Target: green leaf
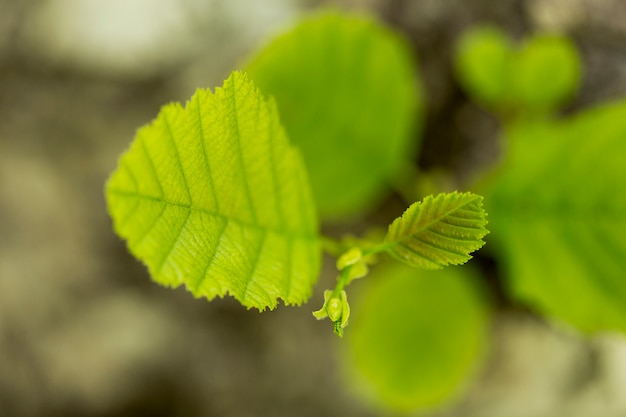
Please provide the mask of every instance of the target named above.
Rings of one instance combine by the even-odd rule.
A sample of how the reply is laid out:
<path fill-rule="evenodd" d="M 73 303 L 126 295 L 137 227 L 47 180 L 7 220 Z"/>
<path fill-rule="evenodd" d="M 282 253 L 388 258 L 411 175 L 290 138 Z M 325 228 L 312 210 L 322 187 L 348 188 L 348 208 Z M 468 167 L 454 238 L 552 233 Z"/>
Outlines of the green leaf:
<path fill-rule="evenodd" d="M 347 348 L 342 362 L 348 365 L 346 374 L 354 379 L 348 385 L 360 387 L 363 395 L 398 411 L 429 410 L 453 399 L 470 381 L 481 363 L 488 334 L 489 316 L 487 305 L 478 289 L 470 267 L 448 268 L 437 271 L 420 271 L 396 263 L 386 267 L 382 265 L 363 283 L 365 292 L 354 296 L 350 331 L 345 334 Z"/>
<path fill-rule="evenodd" d="M 162 285 L 176 287 L 183 284 L 197 297 L 211 298 L 231 294 L 245 306 L 261 309 L 275 307 L 279 297 L 287 304 L 301 304 L 309 297 L 319 269 L 320 253 L 317 237 L 317 222 L 306 173 L 299 154 L 289 143 L 279 120 L 275 104 L 265 99 L 244 74 L 234 72 L 216 92 L 199 89 L 184 108 L 178 104 L 165 105 L 153 123 L 140 129 L 130 148 L 121 158 L 106 187 L 106 197 L 116 232 L 127 241 L 130 252 L 146 264 L 154 280 Z"/>
<path fill-rule="evenodd" d="M 345 217 L 364 211 L 383 196 L 390 178 L 399 175 L 405 163 L 411 160 L 416 142 L 413 133 L 421 113 L 419 90 L 416 84 L 415 65 L 405 42 L 389 30 L 372 20 L 332 13 L 326 13 L 304 21 L 271 42 L 255 56 L 247 66 L 248 73 L 258 86 L 276 98 L 282 118 L 291 139 L 301 150 L 311 177 L 313 193 L 322 216 L 329 218 Z"/>
<path fill-rule="evenodd" d="M 511 62 L 514 55 L 514 49 L 512 43 L 499 29 L 492 27 L 476 27 L 464 34 L 459 42 L 456 53 L 456 69 L 459 80 L 468 91 L 480 102 L 494 106 L 506 102 L 508 93 L 510 88 L 509 81 L 511 70 Z"/>
<path fill-rule="evenodd" d="M 426 197 L 423 201 L 412 204 L 404 213 L 391 224 L 385 239 L 386 249 L 397 259 L 411 266 L 427 269 L 438 269 L 451 264 L 456 265 L 465 263 L 471 258 L 470 253 L 478 249 L 484 245 L 483 237 L 489 232 L 485 227 L 487 223 L 486 214 L 482 207 L 482 197 L 469 193 L 463 193 L 453 192 Z"/>
<path fill-rule="evenodd" d="M 525 41 L 521 46 L 516 48 L 503 32 L 493 27 L 477 27 L 464 34 L 459 43 L 456 54 L 456 69 L 459 80 L 466 90 L 480 102 L 504 112 L 543 113 L 552 110 L 574 94 L 580 81 L 580 59 L 574 45 L 567 38 L 551 35 L 537 35 Z"/>
<path fill-rule="evenodd" d="M 580 75 L 580 59 L 574 45 L 567 38 L 549 35 L 540 35 L 526 41 L 518 53 L 515 62 L 515 81 L 512 87 L 516 101 L 522 106 L 531 109 L 550 109 L 562 103 L 573 95 L 579 85 Z"/>
<path fill-rule="evenodd" d="M 626 165 L 623 158 L 626 153 L 626 101 L 602 106 L 582 113 L 569 120 L 548 123 L 515 125 L 507 134 L 509 153 L 497 175 L 482 191 L 489 209 L 492 232 L 489 246 L 502 260 L 509 288 L 513 295 L 548 316 L 565 321 L 584 331 L 615 330 L 626 331 L 626 238 Z"/>

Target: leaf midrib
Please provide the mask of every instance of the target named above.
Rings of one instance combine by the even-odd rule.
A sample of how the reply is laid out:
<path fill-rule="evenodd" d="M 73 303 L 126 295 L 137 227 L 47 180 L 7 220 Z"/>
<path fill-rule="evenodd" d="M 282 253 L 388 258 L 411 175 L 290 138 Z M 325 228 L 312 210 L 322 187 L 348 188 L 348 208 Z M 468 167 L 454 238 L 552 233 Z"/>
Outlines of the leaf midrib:
<path fill-rule="evenodd" d="M 450 216 L 454 212 L 470 204 L 475 202 L 481 198 L 477 196 L 471 200 L 455 208 L 451 209 L 441 216 L 437 218 L 425 225 L 425 226 L 414 232 L 410 233 L 399 239 L 394 241 L 388 242 L 388 248 L 392 248 L 397 244 L 405 241 L 412 238 L 412 236 L 416 235 L 426 230 L 427 230 L 435 224 Z M 468 228 L 474 230 L 481 228 L 476 228 L 464 226 L 459 226 L 461 227 Z M 417 209 L 415 213 L 420 212 Z M 429 204 L 432 204 L 433 199 Z M 414 218 L 410 221 L 413 222 Z"/>
<path fill-rule="evenodd" d="M 208 209 L 170 200 L 163 197 L 153 196 L 111 188 L 108 192 L 119 196 L 131 198 L 144 199 L 172 205 L 203 213 L 231 222 L 233 222 L 242 226 L 262 231 L 266 231 L 285 236 L 299 238 L 313 242 L 317 240 L 316 235 L 314 234 L 300 234 L 284 229 L 278 229 L 268 226 L 251 223 L 217 212 L 212 211 Z"/>

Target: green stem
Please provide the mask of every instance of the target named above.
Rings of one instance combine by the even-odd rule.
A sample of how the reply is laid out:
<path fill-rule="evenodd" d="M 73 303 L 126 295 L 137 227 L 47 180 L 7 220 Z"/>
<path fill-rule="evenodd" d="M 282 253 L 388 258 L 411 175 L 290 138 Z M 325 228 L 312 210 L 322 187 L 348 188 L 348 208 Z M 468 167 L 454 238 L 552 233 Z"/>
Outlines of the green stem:
<path fill-rule="evenodd" d="M 369 248 L 363 251 L 363 256 L 366 256 L 383 252 L 385 252 L 392 248 L 396 243 L 397 242 L 388 243 L 390 242 L 384 242 Z"/>
<path fill-rule="evenodd" d="M 353 266 L 348 266 L 342 270 L 339 275 L 337 279 L 337 282 L 332 294 L 332 298 L 339 297 L 341 291 L 345 289 L 349 282 L 348 283 L 349 272 L 352 267 Z"/>
<path fill-rule="evenodd" d="M 342 269 L 337 279 L 337 282 L 332 294 L 333 297 L 338 297 L 341 291 L 351 282 L 350 277 L 350 272 L 354 265 L 350 265 Z M 395 243 L 384 242 L 380 244 L 363 251 L 363 256 L 371 255 L 376 253 L 385 252 L 392 247 Z"/>

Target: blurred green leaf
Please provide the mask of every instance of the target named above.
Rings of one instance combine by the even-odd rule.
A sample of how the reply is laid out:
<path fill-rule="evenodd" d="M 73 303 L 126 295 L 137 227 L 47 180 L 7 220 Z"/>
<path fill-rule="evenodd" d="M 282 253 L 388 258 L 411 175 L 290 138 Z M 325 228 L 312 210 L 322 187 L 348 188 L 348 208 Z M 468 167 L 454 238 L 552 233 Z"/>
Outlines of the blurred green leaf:
<path fill-rule="evenodd" d="M 528 39 L 519 47 L 515 47 L 503 32 L 493 27 L 477 27 L 464 34 L 459 42 L 456 55 L 456 65 L 457 75 L 461 84 L 478 101 L 492 108 L 506 112 L 513 111 L 525 113 L 544 113 L 553 110 L 574 94 L 580 82 L 581 64 L 576 48 L 568 38 L 552 35 L 537 35 Z"/>
<path fill-rule="evenodd" d="M 310 173 L 313 192 L 322 216 L 329 218 L 343 217 L 367 210 L 385 191 L 389 177 L 400 172 L 405 162 L 410 161 L 416 141 L 413 135 L 416 120 L 419 116 L 415 68 L 408 46 L 394 33 L 372 20 L 331 13 L 326 13 L 302 22 L 288 32 L 276 38 L 256 55 L 247 66 L 248 73 L 261 89 L 276 98 L 282 118 L 291 139 L 301 150 Z"/>
<path fill-rule="evenodd" d="M 503 258 L 510 289 L 515 296 L 533 306 L 546 315 L 566 321 L 584 331 L 593 331 L 609 329 L 626 331 L 626 195 L 626 101 L 602 106 L 585 112 L 569 120 L 531 124 L 527 123 L 513 126 L 508 135 L 509 153 L 498 172 L 481 192 L 485 194 L 485 203 L 490 215 L 489 247 Z"/>
<path fill-rule="evenodd" d="M 567 39 L 563 37 L 543 35 L 545 36 L 535 36 L 524 43 L 515 60 L 514 97 L 520 106 L 531 109 L 549 110 L 562 103 L 573 95 L 578 87 L 580 79 L 580 59 L 574 45 Z"/>
<path fill-rule="evenodd" d="M 438 269 L 450 264 L 457 265 L 465 263 L 471 258 L 470 253 L 478 249 L 484 245 L 483 237 L 489 232 L 485 227 L 487 223 L 486 214 L 482 207 L 482 197 L 471 193 L 462 193 L 454 192 L 425 197 L 424 201 L 414 203 L 398 218 L 390 225 L 385 240 L 386 249 L 397 259 L 411 266 L 427 269 Z"/>
<path fill-rule="evenodd" d="M 476 27 L 463 35 L 457 47 L 456 68 L 459 80 L 467 91 L 471 93 L 478 101 L 493 107 L 506 101 L 510 86 L 509 81 L 511 70 L 511 63 L 514 52 L 512 43 L 499 29 L 492 27 Z"/>
<path fill-rule="evenodd" d="M 275 307 L 280 297 L 288 304 L 300 304 L 308 299 L 319 270 L 320 252 L 317 237 L 317 221 L 304 166 L 297 151 L 290 145 L 280 124 L 276 107 L 272 101 L 266 101 L 253 84 L 241 73 L 234 72 L 214 94 L 207 90 L 198 90 L 184 108 L 177 103 L 164 106 L 155 121 L 139 130 L 130 148 L 121 158 L 106 187 L 106 197 L 116 232 L 128 242 L 129 250 L 147 265 L 153 279 L 162 285 L 176 287 L 183 284 L 196 296 L 211 298 L 231 294 L 245 306 L 261 309 Z"/>
<path fill-rule="evenodd" d="M 345 337 L 347 344 L 344 361 L 348 366 L 347 374 L 354 380 L 349 383 L 361 389 L 363 395 L 390 408 L 400 411 L 429 410 L 451 400 L 469 381 L 480 364 L 484 352 L 489 320 L 488 309 L 481 295 L 477 290 L 470 267 L 448 268 L 437 271 L 421 271 L 397 264 L 385 267 L 381 265 L 367 281 L 364 293 L 354 301 L 351 330 Z"/>

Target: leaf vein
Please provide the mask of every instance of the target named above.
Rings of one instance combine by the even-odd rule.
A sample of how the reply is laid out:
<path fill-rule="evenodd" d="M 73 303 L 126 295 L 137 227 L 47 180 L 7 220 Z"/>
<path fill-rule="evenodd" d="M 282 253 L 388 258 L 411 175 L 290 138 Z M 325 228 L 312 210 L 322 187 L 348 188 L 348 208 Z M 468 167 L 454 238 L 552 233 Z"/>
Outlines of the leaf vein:
<path fill-rule="evenodd" d="M 246 278 L 246 280 L 242 295 L 242 302 L 246 301 L 247 294 L 251 283 L 254 279 L 256 270 L 259 264 L 260 256 L 268 234 L 266 230 L 263 230 L 262 234 L 255 252 L 255 256 L 251 266 L 250 272 Z M 269 296 L 268 292 L 262 287 L 264 286 L 259 286 L 259 289 L 263 290 L 264 293 Z"/>
<path fill-rule="evenodd" d="M 286 287 L 284 289 L 284 293 L 285 295 L 284 300 L 288 300 L 291 294 L 292 280 L 290 279 L 292 275 L 292 265 L 293 247 L 293 243 L 292 239 L 289 235 L 287 238 L 287 244 L 286 263 L 285 267 L 286 275 L 285 279 L 286 283 Z"/>
<path fill-rule="evenodd" d="M 468 238 L 457 236 L 451 236 L 433 229 L 432 230 L 433 225 L 429 228 L 425 229 L 425 232 L 427 232 L 440 237 L 440 238 L 445 239 L 463 244 L 470 243 L 482 243 L 482 242 L 473 238 Z M 482 233 L 482 230 L 478 228 L 472 228 L 472 230 L 479 234 Z"/>
<path fill-rule="evenodd" d="M 466 256 L 463 252 L 458 252 L 450 248 L 443 247 L 435 242 L 427 241 L 423 239 L 420 235 L 414 235 L 410 237 L 417 242 L 421 246 L 425 246 L 434 250 L 437 251 L 443 252 L 447 254 L 465 257 Z"/>
<path fill-rule="evenodd" d="M 119 220 L 118 227 L 119 229 L 123 229 L 126 224 L 132 217 L 132 216 L 140 205 L 140 200 L 138 199 L 137 198 L 133 206 L 120 221 Z"/>
<path fill-rule="evenodd" d="M 190 286 L 193 292 L 197 292 L 197 291 L 206 279 L 210 268 L 216 257 L 221 241 L 222 237 L 226 230 L 229 222 L 229 218 L 222 218 L 223 224 L 218 232 L 215 246 L 213 252 L 210 256 L 206 258 L 206 265 L 203 272 L 195 282 Z"/>
<path fill-rule="evenodd" d="M 275 154 L 276 150 L 276 139 L 272 140 L 274 131 L 274 125 L 271 121 L 269 125 L 270 150 L 269 154 L 270 158 L 270 162 L 272 179 L 274 191 L 274 199 L 276 203 L 276 207 L 278 215 L 278 220 L 281 228 L 286 230 L 286 223 L 282 201 L 280 197 L 281 194 L 279 184 L 279 179 L 277 171 L 277 159 Z M 257 109 L 257 113 L 260 111 Z"/>
<path fill-rule="evenodd" d="M 204 213 L 216 217 L 237 223 L 238 224 L 252 229 L 261 230 L 266 230 L 282 236 L 292 236 L 304 240 L 317 241 L 317 235 L 310 232 L 306 234 L 295 234 L 288 230 L 281 230 L 248 222 L 241 220 L 228 217 L 220 213 L 212 211 L 208 209 L 200 207 L 193 207 L 188 204 L 169 200 L 162 197 L 152 196 L 115 189 L 110 189 L 109 192 L 116 195 L 131 198 L 141 198 L 175 206 L 188 208 L 192 210 Z"/>
<path fill-rule="evenodd" d="M 398 245 L 404 248 L 408 251 L 410 252 L 414 255 L 436 265 L 441 266 L 441 264 L 437 261 L 429 257 L 422 253 L 420 253 L 414 248 L 405 244 L 406 243 L 400 242 L 399 241 Z"/>
<path fill-rule="evenodd" d="M 193 200 L 184 169 L 183 165 L 181 161 L 175 138 L 172 130 L 170 121 L 168 119 L 167 114 L 165 111 L 163 114 L 163 119 L 169 134 L 170 141 L 173 147 L 175 157 L 177 164 L 182 176 L 184 185 L 190 204 L 193 204 Z"/>
<path fill-rule="evenodd" d="M 165 265 L 167 260 L 173 251 L 173 250 L 178 242 L 183 231 L 186 226 L 188 221 L 191 216 L 192 211 L 190 207 L 187 214 L 178 231 L 173 239 L 172 238 L 169 246 L 162 257 L 157 268 L 155 268 L 156 273 L 155 274 L 156 276 L 160 276 Z"/>
<path fill-rule="evenodd" d="M 155 179 L 157 185 L 163 198 L 165 197 L 164 191 L 161 184 L 154 162 L 148 150 L 145 140 L 138 140 L 141 144 L 143 150 L 147 158 Z"/>
<path fill-rule="evenodd" d="M 236 139 L 238 157 L 241 168 L 244 192 L 248 200 L 249 207 L 253 222 L 254 223 L 258 223 L 257 215 L 250 189 L 248 179 L 248 175 L 246 169 L 246 165 L 244 162 L 241 140 L 241 134 L 239 126 L 239 118 L 237 112 L 237 101 L 236 96 L 241 88 L 241 86 L 235 86 L 235 91 L 230 94 L 233 109 L 232 114 L 234 132 L 234 136 Z"/>
<path fill-rule="evenodd" d="M 128 173 L 131 180 L 133 184 L 134 188 L 135 191 L 139 191 L 139 187 L 138 182 L 131 168 L 127 163 L 123 157 L 120 161 L 120 164 L 125 170 Z"/>
<path fill-rule="evenodd" d="M 159 214 L 155 217 L 153 221 L 148 228 L 137 237 L 133 245 L 139 245 L 143 240 L 155 226 L 165 211 L 167 206 L 164 201 L 160 201 L 161 204 L 162 202 L 162 208 Z"/>
<path fill-rule="evenodd" d="M 219 204 L 216 192 L 214 183 L 213 176 L 206 149 L 206 137 L 203 124 L 202 119 L 201 107 L 199 102 L 200 98 L 198 96 L 197 111 L 198 122 L 200 133 L 200 139 L 202 147 L 203 155 L 207 169 L 206 170 L 208 176 L 214 203 L 216 208 L 216 211 L 220 212 Z"/>
<path fill-rule="evenodd" d="M 447 219 L 442 219 L 441 222 L 452 227 L 457 228 L 464 230 L 468 230 L 473 231 L 477 230 L 477 228 L 472 226 L 466 226 L 453 223 L 445 220 Z M 476 220 L 476 222 L 486 223 L 485 222 L 485 221 L 481 218 Z M 484 224 L 481 224 L 480 228 L 484 228 Z M 461 219 L 465 221 L 469 221 L 471 220 L 465 219 Z"/>

